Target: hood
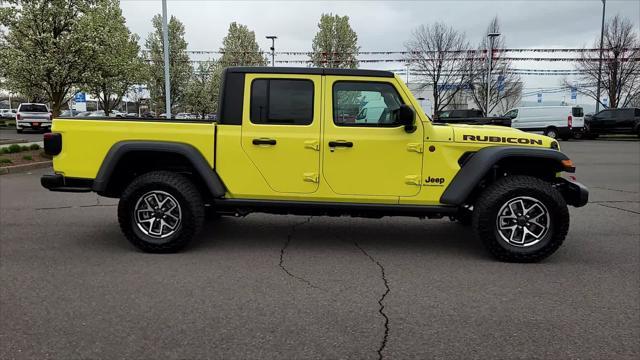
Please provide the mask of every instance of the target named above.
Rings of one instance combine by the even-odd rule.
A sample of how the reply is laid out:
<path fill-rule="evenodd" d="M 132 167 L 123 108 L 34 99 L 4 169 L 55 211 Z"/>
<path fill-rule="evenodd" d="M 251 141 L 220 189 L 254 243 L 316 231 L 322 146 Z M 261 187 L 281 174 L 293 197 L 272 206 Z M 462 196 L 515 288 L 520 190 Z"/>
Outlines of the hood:
<path fill-rule="evenodd" d="M 555 140 L 549 137 L 543 135 L 535 134 L 508 127 L 488 125 L 472 125 L 459 124 L 455 125 L 448 125 L 453 129 L 455 142 L 479 144 L 486 144 L 510 146 L 532 146 L 549 148 Z"/>

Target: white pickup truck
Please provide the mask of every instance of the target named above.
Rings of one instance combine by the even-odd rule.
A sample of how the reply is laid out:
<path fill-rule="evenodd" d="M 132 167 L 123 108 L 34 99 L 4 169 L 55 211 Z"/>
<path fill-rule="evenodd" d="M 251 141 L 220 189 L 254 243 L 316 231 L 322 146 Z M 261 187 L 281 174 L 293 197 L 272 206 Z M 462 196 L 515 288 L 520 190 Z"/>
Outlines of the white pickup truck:
<path fill-rule="evenodd" d="M 18 133 L 22 133 L 26 129 L 48 132 L 51 128 L 52 120 L 52 115 L 48 109 L 47 105 L 38 103 L 22 103 L 19 107 L 16 116 L 16 129 Z"/>

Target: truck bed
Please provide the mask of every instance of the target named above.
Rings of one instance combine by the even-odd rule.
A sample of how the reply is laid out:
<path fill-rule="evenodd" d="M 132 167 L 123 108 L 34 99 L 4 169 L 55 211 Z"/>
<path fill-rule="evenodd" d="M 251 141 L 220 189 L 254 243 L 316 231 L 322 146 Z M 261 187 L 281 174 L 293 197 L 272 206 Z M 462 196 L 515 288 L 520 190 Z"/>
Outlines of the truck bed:
<path fill-rule="evenodd" d="M 62 152 L 53 159 L 56 171 L 68 177 L 91 179 L 95 178 L 102 163 L 107 153 L 116 143 L 129 140 L 150 141 L 165 141 L 187 144 L 192 146 L 198 150 L 213 168 L 215 142 L 214 133 L 216 124 L 209 121 L 150 119 L 81 118 L 55 118 L 53 123 L 52 131 L 62 134 L 63 142 Z"/>

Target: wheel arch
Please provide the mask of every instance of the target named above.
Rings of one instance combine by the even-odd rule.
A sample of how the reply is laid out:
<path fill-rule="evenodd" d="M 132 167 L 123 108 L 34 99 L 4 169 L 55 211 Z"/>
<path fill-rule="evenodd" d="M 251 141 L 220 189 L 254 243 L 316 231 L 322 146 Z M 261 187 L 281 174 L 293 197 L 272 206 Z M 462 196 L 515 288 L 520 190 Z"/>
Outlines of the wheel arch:
<path fill-rule="evenodd" d="M 217 173 L 211 167 L 199 150 L 189 144 L 181 143 L 157 141 L 122 141 L 113 145 L 105 157 L 94 181 L 92 189 L 99 194 L 110 197 L 119 197 L 127 183 L 134 177 L 146 172 L 157 170 L 170 170 L 189 173 L 198 187 L 215 198 L 223 196 L 226 192 L 226 188 Z"/>
<path fill-rule="evenodd" d="M 461 167 L 441 196 L 440 201 L 443 204 L 460 206 L 466 204 L 468 199 L 472 196 L 483 182 L 492 176 L 497 177 L 504 172 L 523 175 L 530 175 L 543 178 L 554 177 L 557 172 L 565 171 L 573 172 L 575 168 L 568 168 L 561 162 L 569 159 L 565 154 L 557 150 L 541 148 L 492 146 L 484 148 L 474 153 L 467 153 L 462 156 Z"/>

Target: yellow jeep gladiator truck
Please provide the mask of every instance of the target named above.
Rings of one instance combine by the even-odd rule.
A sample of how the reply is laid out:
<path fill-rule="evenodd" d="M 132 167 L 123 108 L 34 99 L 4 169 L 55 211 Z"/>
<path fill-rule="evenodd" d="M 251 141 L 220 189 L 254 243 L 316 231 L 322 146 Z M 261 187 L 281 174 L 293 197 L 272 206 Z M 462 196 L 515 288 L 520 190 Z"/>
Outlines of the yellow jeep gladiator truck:
<path fill-rule="evenodd" d="M 41 185 L 53 191 L 92 192 L 119 199 L 118 218 L 123 233 L 136 247 L 149 252 L 175 252 L 186 246 L 202 227 L 206 212 L 241 216 L 254 212 L 283 214 L 372 217 L 409 216 L 424 218 L 449 217 L 470 225 L 491 254 L 502 261 L 532 262 L 547 257 L 560 247 L 569 229 L 568 205 L 585 206 L 589 193 L 584 186 L 562 173 L 575 171 L 572 161 L 559 150 L 558 143 L 550 138 L 505 127 L 435 124 L 427 117 L 405 84 L 391 72 L 366 70 L 259 67 L 234 67 L 224 70 L 217 122 L 166 119 L 58 118 L 53 121 L 52 132 L 45 135 L 45 151 L 53 157 L 54 174 L 42 176 Z"/>

